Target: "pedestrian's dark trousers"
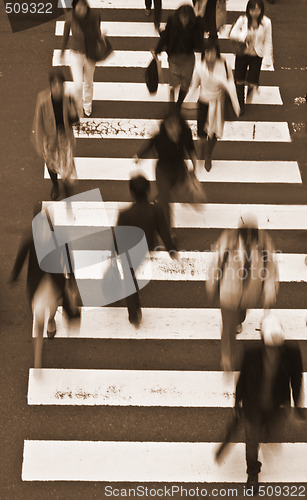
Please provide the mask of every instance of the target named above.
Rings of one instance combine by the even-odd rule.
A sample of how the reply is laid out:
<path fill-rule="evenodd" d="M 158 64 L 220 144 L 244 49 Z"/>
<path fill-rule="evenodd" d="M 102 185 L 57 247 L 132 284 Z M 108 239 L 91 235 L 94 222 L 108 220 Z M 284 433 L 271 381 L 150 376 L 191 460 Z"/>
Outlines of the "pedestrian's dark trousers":
<path fill-rule="evenodd" d="M 260 473 L 262 463 L 258 459 L 259 443 L 269 439 L 271 443 L 274 439 L 274 435 L 278 437 L 276 433 L 281 432 L 281 426 L 277 424 L 282 424 L 285 420 L 285 415 L 281 408 L 271 411 L 266 411 L 259 409 L 251 415 L 245 417 L 245 427 L 246 449 L 246 459 L 247 467 L 246 471 L 248 475 L 256 475 Z"/>
<path fill-rule="evenodd" d="M 134 322 L 138 320 L 141 309 L 141 306 L 139 297 L 139 293 L 137 284 L 134 271 L 131 267 L 130 271 L 136 286 L 137 291 L 131 295 L 130 295 L 126 297 L 126 301 L 128 312 L 129 321 L 133 323 Z"/>
<path fill-rule="evenodd" d="M 161 20 L 161 12 L 162 8 L 161 4 L 161 0 L 154 0 L 154 24 L 157 28 L 160 26 Z M 151 10 L 152 4 L 152 0 L 145 0 L 145 5 L 146 9 Z"/>
<path fill-rule="evenodd" d="M 166 220 L 168 227 L 171 228 L 172 222 L 172 216 L 171 212 L 170 205 L 171 192 L 179 181 L 184 178 L 185 171 L 185 167 L 184 162 L 182 166 L 178 165 L 176 170 L 173 166 L 168 169 L 160 166 L 159 161 L 156 168 L 156 181 L 158 193 L 158 198 L 161 204 Z"/>

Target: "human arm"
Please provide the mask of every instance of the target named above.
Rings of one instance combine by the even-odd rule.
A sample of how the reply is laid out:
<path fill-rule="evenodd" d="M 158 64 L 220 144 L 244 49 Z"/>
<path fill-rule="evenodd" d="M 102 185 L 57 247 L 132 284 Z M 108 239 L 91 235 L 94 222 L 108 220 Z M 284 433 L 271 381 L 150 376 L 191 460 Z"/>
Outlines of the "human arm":
<path fill-rule="evenodd" d="M 160 38 L 158 43 L 154 52 L 156 55 L 161 53 L 165 48 L 168 45 L 171 27 L 171 19 L 170 17 L 164 29 L 160 34 Z"/>
<path fill-rule="evenodd" d="M 269 67 L 273 64 L 273 53 L 272 32 L 272 24 L 270 19 L 266 18 L 266 22 L 264 38 L 264 55 L 263 62 L 264 66 Z"/>
<path fill-rule="evenodd" d="M 63 37 L 62 43 L 61 56 L 63 57 L 65 49 L 67 48 L 68 43 L 70 34 L 71 26 L 71 20 L 70 18 L 65 21 Z"/>
<path fill-rule="evenodd" d="M 245 42 L 247 34 L 245 29 L 244 28 L 245 20 L 246 16 L 242 14 L 237 20 L 233 26 L 230 32 L 229 37 L 231 40 L 239 41 L 243 43 Z"/>
<path fill-rule="evenodd" d="M 44 126 L 43 111 L 43 99 L 40 93 L 37 98 L 33 122 L 32 127 L 32 134 L 31 141 L 35 148 L 38 155 L 42 156 L 43 137 L 45 132 Z"/>
<path fill-rule="evenodd" d="M 16 258 L 10 278 L 10 282 L 13 283 L 17 280 L 23 266 L 25 260 L 30 249 L 31 244 L 33 240 L 32 231 L 28 231 L 25 236 L 23 236 L 22 240 L 19 247 Z"/>

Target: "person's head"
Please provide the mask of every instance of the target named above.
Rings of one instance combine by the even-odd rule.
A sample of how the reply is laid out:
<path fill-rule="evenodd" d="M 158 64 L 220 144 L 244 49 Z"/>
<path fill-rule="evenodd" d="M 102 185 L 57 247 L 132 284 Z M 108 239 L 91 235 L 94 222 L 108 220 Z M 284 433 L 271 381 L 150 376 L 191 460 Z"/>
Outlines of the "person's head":
<path fill-rule="evenodd" d="M 49 80 L 52 97 L 56 100 L 60 100 L 63 97 L 64 93 L 64 86 L 65 78 L 63 73 L 61 69 L 59 68 L 53 68 L 49 73 Z"/>
<path fill-rule="evenodd" d="M 146 178 L 142 175 L 139 175 L 132 177 L 129 182 L 129 186 L 130 192 L 132 196 L 136 201 L 140 201 L 147 200 L 150 189 L 150 183 L 147 178 Z"/>
<path fill-rule="evenodd" d="M 254 240 L 258 240 L 258 223 L 257 219 L 254 215 L 250 213 L 246 213 L 246 214 L 241 215 L 239 220 L 238 229 L 239 233 L 243 239 L 245 243 L 250 243 Z"/>
<path fill-rule="evenodd" d="M 219 44 L 217 40 L 213 38 L 209 38 L 205 40 L 204 45 L 201 56 L 201 61 L 205 60 L 208 64 L 212 64 L 217 60 L 215 59 L 220 59 L 220 49 Z"/>
<path fill-rule="evenodd" d="M 180 117 L 178 113 L 179 112 L 173 112 L 166 117 L 163 122 L 164 127 L 168 136 L 173 142 L 178 143 L 180 138 L 180 135 L 182 131 L 182 127 Z"/>
<path fill-rule="evenodd" d="M 179 19 L 182 25 L 185 27 L 190 23 L 195 21 L 195 14 L 193 9 L 191 5 L 181 5 L 177 11 Z"/>
<path fill-rule="evenodd" d="M 263 0 L 249 0 L 247 4 L 246 10 L 246 14 L 248 19 L 248 23 L 249 27 L 252 22 L 253 21 L 257 21 L 258 25 L 261 23 L 264 13 L 264 4 Z"/>
<path fill-rule="evenodd" d="M 73 0 L 72 2 L 72 6 L 74 13 L 77 17 L 81 19 L 85 17 L 86 17 L 87 13 L 89 9 L 89 6 L 86 0 Z"/>
<path fill-rule="evenodd" d="M 270 348 L 271 347 L 281 347 L 284 343 L 284 332 L 283 327 L 280 320 L 276 314 L 270 311 L 271 312 L 266 313 L 263 318 L 261 324 L 261 336 L 265 346 Z"/>

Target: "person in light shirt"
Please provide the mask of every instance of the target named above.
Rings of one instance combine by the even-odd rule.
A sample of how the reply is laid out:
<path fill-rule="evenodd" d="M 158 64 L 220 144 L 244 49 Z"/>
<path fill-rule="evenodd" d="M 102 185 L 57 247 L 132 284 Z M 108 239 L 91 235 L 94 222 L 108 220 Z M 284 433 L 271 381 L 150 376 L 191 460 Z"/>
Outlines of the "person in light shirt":
<path fill-rule="evenodd" d="M 200 140 L 200 149 L 199 158 L 203 159 L 205 156 L 205 169 L 210 172 L 212 165 L 212 154 L 217 140 L 221 138 L 223 134 L 224 122 L 224 105 L 225 93 L 229 94 L 233 108 L 237 116 L 239 116 L 240 108 L 231 69 L 225 60 L 221 58 L 217 39 L 209 38 L 205 43 L 201 58 L 201 63 L 194 71 L 190 92 L 192 93 L 200 86 L 197 116 L 197 133 Z"/>
<path fill-rule="evenodd" d="M 263 0 L 249 0 L 246 9 L 246 14 L 239 17 L 232 29 L 229 36 L 230 39 L 244 44 L 242 52 L 236 54 L 234 77 L 236 82 L 237 93 L 242 115 L 244 112 L 244 90 L 245 83 L 248 87 L 248 95 L 256 87 L 258 87 L 261 67 L 271 67 L 273 63 L 272 27 L 270 19 L 264 15 L 264 5 Z"/>

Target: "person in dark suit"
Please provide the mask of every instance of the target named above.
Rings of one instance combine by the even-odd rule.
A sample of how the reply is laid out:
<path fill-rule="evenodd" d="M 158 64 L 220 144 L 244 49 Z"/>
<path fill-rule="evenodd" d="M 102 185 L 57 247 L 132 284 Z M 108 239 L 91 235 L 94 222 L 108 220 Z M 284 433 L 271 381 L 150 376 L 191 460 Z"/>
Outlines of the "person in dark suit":
<path fill-rule="evenodd" d="M 130 208 L 120 212 L 116 226 L 132 226 L 140 228 L 144 231 L 149 251 L 153 251 L 158 249 L 158 235 L 160 236 L 170 256 L 175 259 L 177 258 L 177 249 L 176 244 L 172 237 L 164 215 L 163 209 L 159 203 L 150 203 L 148 199 L 150 188 L 150 183 L 144 176 L 140 175 L 131 178 L 129 184 L 130 192 L 134 201 Z M 126 298 L 130 324 L 131 322 L 134 326 L 139 327 L 142 317 L 141 308 L 138 291 Z M 130 271 L 136 284 L 134 272 L 135 268 L 130 267 Z M 128 253 L 129 248 L 125 249 L 121 245 L 121 252 Z"/>
<path fill-rule="evenodd" d="M 160 31 L 160 27 L 162 11 L 162 1 L 160 0 L 154 0 L 154 24 L 155 28 L 158 32 Z M 148 18 L 151 14 L 152 4 L 152 0 L 145 0 L 145 14 Z"/>
<path fill-rule="evenodd" d="M 245 425 L 246 451 L 247 472 L 248 476 L 247 485 L 252 488 L 254 496 L 258 491 L 258 477 L 262 464 L 258 460 L 258 449 L 263 431 L 266 430 L 266 437 L 271 436 L 272 431 L 276 429 L 278 423 L 282 422 L 284 416 L 289 414 L 291 403 L 291 389 L 294 402 L 294 416 L 299 420 L 303 418 L 302 410 L 299 406 L 301 394 L 302 374 L 303 369 L 300 349 L 296 344 L 285 342 L 284 338 L 283 329 L 278 317 L 274 313 L 270 312 L 265 315 L 261 326 L 262 344 L 245 352 L 239 377 L 236 388 L 236 409 L 239 414 L 243 413 Z"/>

